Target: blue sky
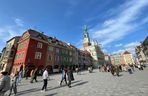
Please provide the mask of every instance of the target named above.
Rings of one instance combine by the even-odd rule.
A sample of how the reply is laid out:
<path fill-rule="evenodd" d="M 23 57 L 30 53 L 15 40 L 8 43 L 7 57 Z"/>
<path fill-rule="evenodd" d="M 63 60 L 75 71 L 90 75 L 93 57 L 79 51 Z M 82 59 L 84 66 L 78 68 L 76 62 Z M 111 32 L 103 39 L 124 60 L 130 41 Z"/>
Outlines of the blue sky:
<path fill-rule="evenodd" d="M 24 31 L 30 28 L 43 32 L 47 35 L 56 37 L 59 39 L 72 44 L 79 48 L 82 47 L 83 35 L 83 31 L 82 29 L 84 25 L 88 25 L 90 36 L 91 38 L 97 40 L 101 45 L 103 51 L 107 53 L 116 53 L 121 52 L 125 50 L 130 50 L 128 51 L 134 52 L 134 46 L 139 45 L 139 42 L 144 40 L 144 39 L 148 34 L 148 0 L 0 0 L 0 51 L 5 46 L 5 42 L 12 37 L 17 35 L 21 35 Z"/>

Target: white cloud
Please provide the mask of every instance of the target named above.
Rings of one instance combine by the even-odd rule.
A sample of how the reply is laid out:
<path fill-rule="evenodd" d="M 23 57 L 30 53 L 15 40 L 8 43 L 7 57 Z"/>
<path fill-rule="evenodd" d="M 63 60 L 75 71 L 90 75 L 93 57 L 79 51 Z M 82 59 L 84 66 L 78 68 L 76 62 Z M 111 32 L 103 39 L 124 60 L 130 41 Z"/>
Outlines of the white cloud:
<path fill-rule="evenodd" d="M 121 49 L 120 50 L 112 52 L 112 54 L 117 54 L 122 53 L 126 50 Z"/>
<path fill-rule="evenodd" d="M 15 36 L 21 35 L 21 32 L 24 32 L 22 31 L 23 29 L 22 28 L 18 28 L 15 26 L 3 26 L 5 27 L 0 27 L 0 41 L 6 42 L 6 41 Z"/>
<path fill-rule="evenodd" d="M 0 41 L 2 41 L 1 44 L 5 44 L 6 42 L 6 41 L 15 36 L 19 36 L 24 32 L 25 28 L 23 27 L 22 26 L 20 22 L 19 24 L 20 20 L 22 23 L 22 20 L 17 18 L 18 19 L 14 19 L 14 24 L 10 25 L 0 26 Z M 1 51 L 2 47 L 4 47 L 4 45 L 1 45 L 0 48 Z"/>
<path fill-rule="evenodd" d="M 15 18 L 14 22 L 15 22 L 17 26 L 21 27 L 25 26 L 23 24 L 23 21 L 21 19 L 17 18 Z"/>
<path fill-rule="evenodd" d="M 133 54 L 135 54 L 135 47 L 141 44 L 139 43 L 141 42 L 132 42 L 125 45 L 121 45 L 123 46 L 123 49 L 119 49 L 118 51 L 114 51 L 113 54 L 117 53 L 121 53 L 125 51 L 128 51 L 132 53 Z"/>
<path fill-rule="evenodd" d="M 112 19 L 111 20 L 107 20 L 104 22 L 104 26 L 109 26 L 115 23 L 116 21 Z"/>
<path fill-rule="evenodd" d="M 104 22 L 104 23 L 101 28 L 97 26 L 91 29 L 93 34 L 92 37 L 98 39 L 102 42 L 103 45 L 109 44 L 110 43 L 121 39 L 124 38 L 124 37 L 132 32 L 134 32 L 134 30 L 142 24 L 144 23 L 142 22 L 138 22 L 136 23 L 132 21 L 135 21 L 138 17 L 140 12 L 144 7 L 148 6 L 148 0 L 130 0 L 132 1 L 128 1 L 124 4 L 119 7 L 120 9 L 120 11 L 115 13 L 117 13 L 119 14 L 113 17 L 115 18 L 111 18 L 105 21 Z"/>
<path fill-rule="evenodd" d="M 120 47 L 124 45 L 120 43 L 121 44 L 116 44 L 115 47 Z"/>
<path fill-rule="evenodd" d="M 138 46 L 136 45 L 140 45 L 140 42 L 132 42 L 123 46 L 125 47 L 123 48 L 130 48 L 133 47 L 131 48 Z"/>
<path fill-rule="evenodd" d="M 133 54 L 135 54 L 135 47 L 141 44 L 139 43 L 141 42 L 131 42 L 131 43 L 124 45 L 124 47 L 125 49 Z"/>

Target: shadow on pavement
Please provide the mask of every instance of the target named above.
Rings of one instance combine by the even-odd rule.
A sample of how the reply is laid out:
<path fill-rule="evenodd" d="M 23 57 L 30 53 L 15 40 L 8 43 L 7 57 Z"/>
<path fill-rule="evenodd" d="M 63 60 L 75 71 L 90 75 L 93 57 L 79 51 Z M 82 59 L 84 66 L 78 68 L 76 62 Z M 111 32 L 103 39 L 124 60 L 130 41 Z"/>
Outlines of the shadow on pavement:
<path fill-rule="evenodd" d="M 115 76 L 119 77 L 123 76 L 123 74 L 119 74 L 119 76 L 115 75 L 112 76 Z"/>
<path fill-rule="evenodd" d="M 33 83 L 42 82 L 44 81 L 42 80 L 37 80 L 37 82 L 33 81 Z M 49 78 L 48 81 L 51 81 L 55 79 Z M 30 81 L 29 82 L 30 84 Z"/>
<path fill-rule="evenodd" d="M 88 81 L 83 81 L 85 82 L 81 82 L 74 85 L 72 87 L 78 86 L 88 83 Z"/>
<path fill-rule="evenodd" d="M 44 95 L 47 96 L 53 96 L 57 94 L 58 93 L 52 93 L 54 94 Z"/>
<path fill-rule="evenodd" d="M 89 72 L 88 70 L 88 72 L 89 74 L 94 73 L 98 73 L 95 71 Z"/>
<path fill-rule="evenodd" d="M 84 73 L 79 73 L 76 75 L 87 75 Z"/>
<path fill-rule="evenodd" d="M 17 95 L 17 96 L 21 96 L 21 95 L 34 92 L 41 91 L 41 88 L 32 88 L 34 89 L 30 89 L 18 92 Z M 84 84 L 88 82 L 89 81 L 85 82 L 81 82 L 83 80 L 80 80 L 72 82 L 72 84 L 79 82 L 80 82 L 82 83 L 79 83 L 73 86 L 76 86 Z M 48 91 L 56 89 L 61 88 L 61 86 L 59 86 L 52 88 L 48 87 L 47 90 Z M 45 95 L 48 96 L 52 96 L 58 93 L 54 93 L 54 94 Z M 66 85 L 65 84 L 65 86 L 66 86 Z M 49 88 L 50 88 L 50 89 L 49 90 Z"/>
<path fill-rule="evenodd" d="M 61 85 L 63 86 L 59 86 L 52 88 L 46 90 L 49 91 L 56 89 L 61 88 L 65 86 L 68 86 L 66 85 Z M 79 81 L 75 81 L 70 84 L 76 83 L 81 81 L 83 80 L 77 80 Z"/>
<path fill-rule="evenodd" d="M 123 76 L 123 74 L 119 74 L 119 77 Z"/>
<path fill-rule="evenodd" d="M 77 80 L 79 81 L 75 81 L 71 82 L 71 84 L 83 81 L 81 80 Z"/>
<path fill-rule="evenodd" d="M 34 89 L 30 89 L 18 92 L 16 96 L 21 96 L 21 95 L 34 92 L 41 91 L 41 88 L 32 88 Z M 50 88 L 49 86 L 48 88 Z"/>

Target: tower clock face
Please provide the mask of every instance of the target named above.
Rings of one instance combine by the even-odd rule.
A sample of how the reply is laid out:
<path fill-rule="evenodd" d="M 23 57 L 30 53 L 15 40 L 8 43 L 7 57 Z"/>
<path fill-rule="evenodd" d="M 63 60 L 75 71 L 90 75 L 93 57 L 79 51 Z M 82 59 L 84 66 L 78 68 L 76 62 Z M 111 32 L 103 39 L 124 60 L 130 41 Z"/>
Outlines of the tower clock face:
<path fill-rule="evenodd" d="M 88 42 L 88 39 L 86 38 L 84 38 L 84 42 Z"/>

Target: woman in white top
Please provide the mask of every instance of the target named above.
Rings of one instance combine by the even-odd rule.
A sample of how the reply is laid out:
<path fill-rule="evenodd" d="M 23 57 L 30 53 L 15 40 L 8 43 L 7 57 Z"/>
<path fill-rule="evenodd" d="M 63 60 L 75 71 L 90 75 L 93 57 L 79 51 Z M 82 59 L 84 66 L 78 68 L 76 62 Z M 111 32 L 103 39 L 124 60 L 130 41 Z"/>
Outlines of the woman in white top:
<path fill-rule="evenodd" d="M 48 78 L 48 73 L 47 68 L 46 68 L 43 73 L 42 78 L 43 76 L 43 83 L 42 92 L 45 88 L 45 92 L 47 90 L 47 86 Z"/>

